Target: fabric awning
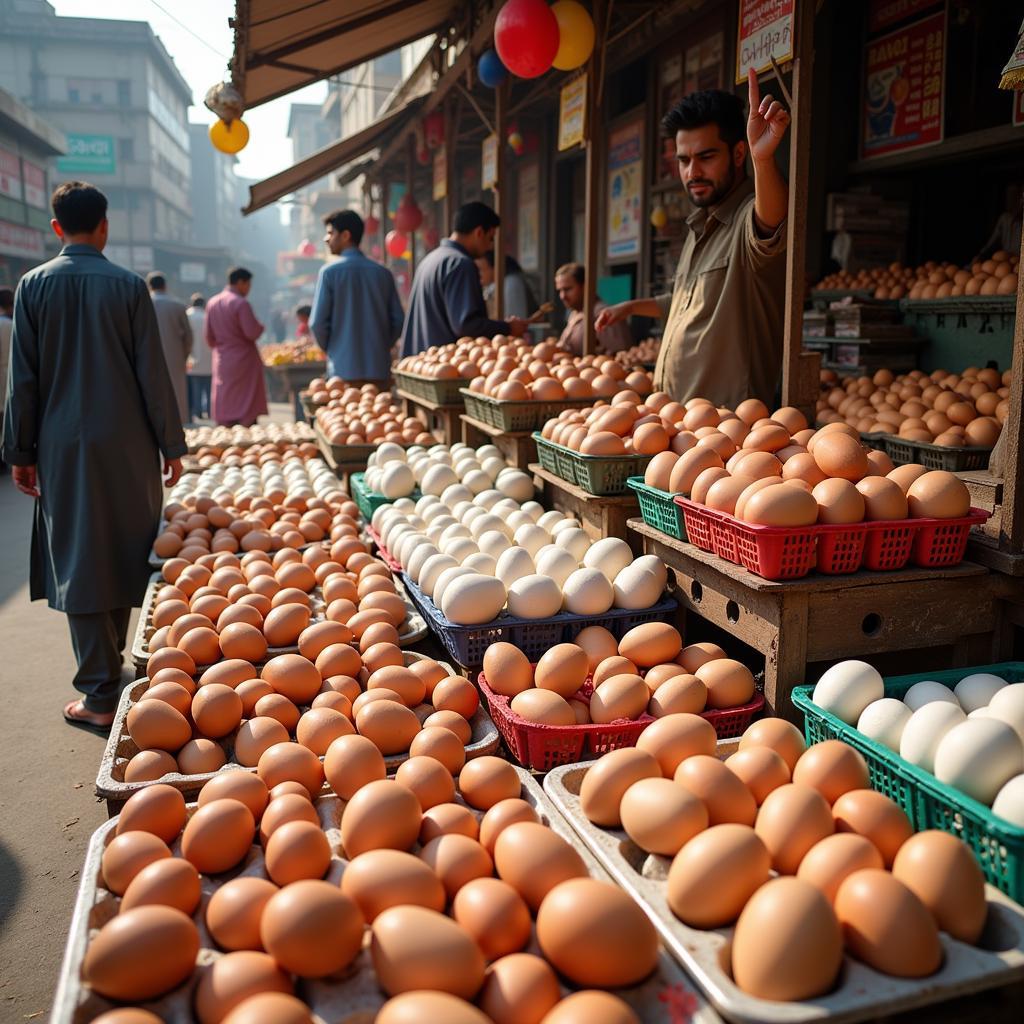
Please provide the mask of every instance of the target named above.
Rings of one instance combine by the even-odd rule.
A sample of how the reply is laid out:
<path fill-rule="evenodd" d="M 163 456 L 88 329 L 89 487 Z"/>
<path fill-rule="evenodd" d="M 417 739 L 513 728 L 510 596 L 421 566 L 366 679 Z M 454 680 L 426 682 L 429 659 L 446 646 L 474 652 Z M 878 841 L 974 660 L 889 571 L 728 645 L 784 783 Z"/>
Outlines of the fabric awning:
<path fill-rule="evenodd" d="M 249 109 L 361 64 L 447 27 L 459 6 L 458 0 L 253 0 L 236 0 L 234 26 L 234 51 L 231 64 L 233 85 L 240 91 Z"/>
<path fill-rule="evenodd" d="M 417 97 L 402 107 L 379 119 L 361 131 L 320 150 L 289 168 L 251 186 L 249 204 L 242 209 L 243 214 L 250 214 L 275 202 L 281 198 L 353 161 L 377 146 L 385 144 L 391 137 L 422 105 L 423 97 Z"/>

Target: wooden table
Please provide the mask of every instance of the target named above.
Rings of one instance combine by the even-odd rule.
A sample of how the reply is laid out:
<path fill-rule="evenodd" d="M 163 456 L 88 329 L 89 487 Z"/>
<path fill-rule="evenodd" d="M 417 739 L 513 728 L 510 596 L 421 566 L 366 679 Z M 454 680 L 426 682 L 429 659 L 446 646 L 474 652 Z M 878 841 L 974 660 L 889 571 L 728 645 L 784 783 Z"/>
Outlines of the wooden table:
<path fill-rule="evenodd" d="M 464 405 L 444 406 L 439 405 L 426 398 L 409 393 L 397 387 L 395 392 L 403 401 L 406 416 L 413 416 L 421 420 L 429 431 L 436 433 L 440 431 L 446 444 L 453 444 L 462 437 L 460 417 L 464 410 Z"/>
<path fill-rule="evenodd" d="M 955 665 L 989 663 L 1003 650 L 1003 628 L 991 572 L 969 561 L 948 569 L 908 569 L 895 572 L 866 572 L 836 576 L 813 573 L 801 579 L 782 582 L 766 581 L 743 568 L 667 535 L 638 519 L 630 519 L 627 528 L 642 539 L 644 552 L 659 555 L 669 569 L 669 580 L 681 607 L 727 631 L 765 656 L 765 695 L 772 713 L 794 720 L 800 718 L 789 698 L 792 687 L 808 682 L 808 664 L 952 645 Z"/>
<path fill-rule="evenodd" d="M 527 472 L 529 465 L 537 461 L 537 448 L 532 436 L 534 431 L 504 432 L 498 428 L 463 413 L 460 417 L 462 424 L 462 442 L 476 449 L 490 443 L 499 449 L 507 462 L 519 469 Z"/>
<path fill-rule="evenodd" d="M 627 524 L 639 511 L 639 502 L 634 492 L 617 496 L 596 496 L 544 469 L 538 464 L 530 464 L 527 470 L 533 474 L 536 486 L 543 492 L 542 504 L 576 518 L 580 521 L 582 529 L 595 541 L 607 537 L 618 537 L 627 541 L 638 553 L 641 549 L 641 543 L 638 537 L 627 529 Z"/>

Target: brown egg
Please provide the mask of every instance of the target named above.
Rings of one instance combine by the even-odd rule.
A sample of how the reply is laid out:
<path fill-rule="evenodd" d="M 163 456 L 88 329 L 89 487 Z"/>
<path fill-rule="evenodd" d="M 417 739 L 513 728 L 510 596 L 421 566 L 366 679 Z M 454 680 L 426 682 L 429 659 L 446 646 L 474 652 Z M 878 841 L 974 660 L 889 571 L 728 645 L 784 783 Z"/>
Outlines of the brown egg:
<path fill-rule="evenodd" d="M 543 1024 L 640 1024 L 640 1019 L 628 1004 L 618 997 L 607 992 L 596 990 L 575 991 L 564 998 L 543 1018 Z"/>
<path fill-rule="evenodd" d="M 364 921 L 357 905 L 334 884 L 318 880 L 300 880 L 279 891 L 266 903 L 260 923 L 260 936 L 264 948 L 284 970 L 305 978 L 325 977 L 346 968 L 357 956 L 362 946 Z"/>
<path fill-rule="evenodd" d="M 259 821 L 267 805 L 269 798 L 267 788 L 261 779 L 255 774 L 238 770 L 232 770 L 220 774 L 205 784 L 200 792 L 198 799 L 199 807 L 220 799 L 235 799 L 245 804 L 251 811 L 255 820 Z"/>
<path fill-rule="evenodd" d="M 488 968 L 478 1002 L 488 1019 L 495 1024 L 521 1024 L 526 1021 L 540 1021 L 561 999 L 560 983 L 552 969 L 542 957 L 524 953 L 513 953 L 499 958 Z"/>
<path fill-rule="evenodd" d="M 840 885 L 835 901 L 835 911 L 843 929 L 845 945 L 853 956 L 885 974 L 912 978 L 927 977 L 941 966 L 943 954 L 935 921 L 921 900 L 900 880 L 883 870 L 865 869 L 850 874 Z"/>
<path fill-rule="evenodd" d="M 721 480 L 729 480 L 733 479 L 726 469 L 714 467 L 701 472 L 693 484 L 690 495 L 691 500 L 701 504 L 706 503 L 708 494 L 713 485 Z"/>
<path fill-rule="evenodd" d="M 229 953 L 203 968 L 200 973 L 194 996 L 195 1014 L 201 1024 L 220 1024 L 230 1012 L 252 996 L 272 992 L 292 995 L 293 987 L 289 978 L 266 953 L 255 951 L 238 951 Z"/>
<path fill-rule="evenodd" d="M 328 708 L 315 708 L 306 712 L 300 717 L 296 729 L 296 741 L 319 756 L 324 756 L 331 743 L 337 738 L 354 733 L 355 729 L 350 719 L 339 711 Z"/>
<path fill-rule="evenodd" d="M 428 657 L 414 662 L 407 667 L 424 682 L 426 699 L 430 699 L 436 686 L 450 675 L 448 668 Z"/>
<path fill-rule="evenodd" d="M 680 667 L 681 674 L 672 676 L 657 686 L 649 701 L 647 711 L 652 716 L 658 718 L 673 714 L 686 713 L 698 714 L 704 710 L 707 700 L 707 688 L 703 682 L 695 676 L 683 672 Z M 645 680 L 649 688 L 651 684 L 651 672 Z"/>
<path fill-rule="evenodd" d="M 189 690 L 175 682 L 160 682 L 149 686 L 139 699 L 143 700 L 161 700 L 175 708 L 182 716 L 187 716 L 190 711 L 192 700 Z"/>
<path fill-rule="evenodd" d="M 105 888 L 118 895 L 122 895 L 132 881 L 145 867 L 159 860 L 172 857 L 167 845 L 162 839 L 150 832 L 138 831 L 126 831 L 118 833 L 107 845 L 102 856 L 101 871 Z"/>
<path fill-rule="evenodd" d="M 155 999 L 179 985 L 193 973 L 200 944 L 199 934 L 192 920 L 179 910 L 163 906 L 142 906 L 120 914 L 108 922 L 90 941 L 82 966 L 82 979 L 96 993 L 110 999 L 128 1002 L 141 1002 Z"/>
<path fill-rule="evenodd" d="M 520 649 L 509 643 L 498 642 L 490 645 L 484 653 L 483 664 L 483 673 L 489 686 L 494 692 L 511 698 L 533 685 L 533 670 L 527 657 Z"/>
<path fill-rule="evenodd" d="M 209 626 L 199 626 L 188 631 L 181 638 L 176 645 L 192 657 L 198 666 L 209 665 L 217 661 L 221 656 L 218 634 Z"/>
<path fill-rule="evenodd" d="M 298 821 L 319 825 L 319 819 L 316 811 L 308 798 L 308 794 L 302 795 L 290 793 L 273 798 L 268 804 L 260 821 L 259 828 L 260 843 L 265 847 L 276 830 L 285 824 Z"/>
<path fill-rule="evenodd" d="M 367 923 L 372 924 L 378 915 L 391 907 L 401 905 L 415 905 L 442 912 L 446 903 L 445 891 L 439 879 L 421 859 L 407 852 L 388 849 L 378 849 L 361 854 L 349 862 L 342 876 L 341 891 L 356 903 Z"/>
<path fill-rule="evenodd" d="M 909 463 L 897 467 L 888 474 L 887 477 L 897 483 L 906 494 L 914 482 L 920 477 L 926 474 L 929 471 L 924 466 L 914 463 Z"/>
<path fill-rule="evenodd" d="M 534 807 L 521 798 L 508 798 L 497 803 L 487 811 L 479 825 L 479 839 L 487 853 L 493 857 L 495 844 L 500 833 L 510 825 L 519 822 L 539 823 L 540 819 Z"/>
<path fill-rule="evenodd" d="M 289 739 L 288 729 L 275 717 L 257 716 L 242 723 L 234 739 L 234 756 L 238 763 L 247 767 L 256 767 L 265 751 L 278 744 L 287 743 Z"/>
<path fill-rule="evenodd" d="M 93 1024 L 162 1024 L 160 1018 L 146 1010 L 135 1007 L 124 1007 L 109 1011 L 93 1019 Z"/>
<path fill-rule="evenodd" d="M 279 825 L 270 835 L 265 846 L 265 869 L 271 880 L 281 887 L 302 879 L 322 879 L 330 864 L 331 852 L 327 838 L 318 823 L 294 820 Z"/>
<path fill-rule="evenodd" d="M 183 672 L 189 677 L 195 674 L 196 666 L 194 662 L 184 651 L 173 648 L 165 648 L 152 653 L 147 662 L 147 675 L 151 679 L 160 671 L 166 668 L 174 668 Z"/>
<path fill-rule="evenodd" d="M 693 674 L 701 665 L 713 660 L 726 657 L 725 651 L 715 643 L 700 642 L 684 647 L 675 661 L 682 666 L 686 672 Z"/>
<path fill-rule="evenodd" d="M 395 776 L 395 781 L 409 789 L 416 797 L 424 811 L 436 805 L 453 802 L 455 794 L 455 784 L 451 772 L 439 761 L 431 757 L 422 755 L 411 757 L 399 766 Z M 454 739 L 453 735 L 445 730 L 436 730 Z"/>
<path fill-rule="evenodd" d="M 153 781 L 178 771 L 177 763 L 172 755 L 162 750 L 142 750 L 131 758 L 124 769 L 124 782 L 136 782 Z"/>
<path fill-rule="evenodd" d="M 658 957 L 658 936 L 648 917 L 632 898 L 612 883 L 588 878 L 573 878 L 558 885 L 547 894 L 538 910 L 536 925 L 538 943 L 545 958 L 563 975 L 576 985 L 591 986 L 625 987 L 637 984 L 654 970 Z"/>
<path fill-rule="evenodd" d="M 387 773 L 383 756 L 377 746 L 363 735 L 341 736 L 331 744 L 325 756 L 323 769 L 328 785 L 342 800 L 351 800 L 355 793 L 370 782 L 385 780 Z"/>
<path fill-rule="evenodd" d="M 883 865 L 881 855 L 875 845 L 862 836 L 847 832 L 838 832 L 820 840 L 804 855 L 797 871 L 797 877 L 814 885 L 821 890 L 830 903 L 834 903 L 835 897 L 842 882 L 853 872 L 867 868 L 881 869 Z"/>
<path fill-rule="evenodd" d="M 200 688 L 213 683 L 224 685 L 235 689 L 240 683 L 253 679 L 257 674 L 256 670 L 251 663 L 242 659 L 228 659 L 205 669 L 199 680 Z"/>
<path fill-rule="evenodd" d="M 836 831 L 829 806 L 821 794 L 808 785 L 791 783 L 782 785 L 768 794 L 757 813 L 755 828 L 757 834 L 771 855 L 773 868 L 781 874 L 795 874 L 805 854 L 818 842 Z"/>
<path fill-rule="evenodd" d="M 965 484 L 953 474 L 945 471 L 931 471 L 922 475 L 911 484 L 907 492 L 910 516 L 947 519 L 966 516 L 970 510 L 970 494 Z"/>
<path fill-rule="evenodd" d="M 798 728 L 791 723 L 779 718 L 765 718 L 751 724 L 741 737 L 739 745 L 740 750 L 763 746 L 772 749 L 782 757 L 791 773 L 806 748 L 804 739 Z"/>
<path fill-rule="evenodd" d="M 708 827 L 708 812 L 704 803 L 687 789 L 658 775 L 635 782 L 625 792 L 618 807 L 622 827 L 637 846 L 646 852 L 672 857 L 688 841 Z"/>
<path fill-rule="evenodd" d="M 255 625 L 243 622 L 235 622 L 221 628 L 219 642 L 221 651 L 226 658 L 239 658 L 255 663 L 264 660 L 267 653 L 268 643 L 263 631 Z"/>
<path fill-rule="evenodd" d="M 479 833 L 479 823 L 471 811 L 463 805 L 454 803 L 442 803 L 434 806 L 423 813 L 419 835 L 419 841 L 421 846 L 440 835 L 458 833 L 477 840 Z"/>
<path fill-rule="evenodd" d="M 423 989 L 401 994 L 387 1001 L 375 1018 L 375 1024 L 410 1024 L 421 1021 L 443 1021 L 447 1024 L 491 1024 L 490 1019 L 470 1003 L 446 992 Z"/>
<path fill-rule="evenodd" d="M 869 789 L 847 791 L 835 801 L 832 810 L 837 832 L 854 832 L 870 840 L 879 850 L 886 868 L 891 867 L 900 847 L 914 833 L 911 823 L 900 807 L 887 796 Z"/>
<path fill-rule="evenodd" d="M 494 844 L 494 863 L 498 876 L 514 888 L 533 911 L 537 910 L 550 890 L 567 879 L 587 877 L 589 873 L 581 857 L 568 842 L 544 825 L 527 821 L 518 821 L 508 825 L 500 831 Z"/>
<path fill-rule="evenodd" d="M 674 626 L 666 623 L 645 623 L 632 628 L 623 637 L 619 644 L 619 654 L 628 659 L 639 668 L 646 668 L 673 660 L 679 655 L 682 648 L 682 640 L 678 631 Z"/>
<path fill-rule="evenodd" d="M 605 659 L 599 663 L 592 673 L 592 682 L 594 686 L 598 686 L 612 676 L 626 674 L 633 675 L 640 674 L 637 666 L 627 658 L 616 655 Z"/>
<path fill-rule="evenodd" d="M 491 961 L 523 949 L 529 942 L 531 935 L 531 921 L 529 909 L 513 887 L 500 879 L 484 877 L 469 880 L 459 888 L 452 905 L 452 916 L 472 937 L 487 960 Z"/>
<path fill-rule="evenodd" d="M 412 740 L 420 730 L 420 722 L 416 715 L 408 708 L 396 700 L 383 699 L 374 701 L 358 708 L 354 706 L 356 727 L 359 734 L 371 740 L 385 756 L 402 753 L 408 750 Z"/>
<path fill-rule="evenodd" d="M 675 493 L 689 494 L 693 484 L 700 473 L 709 468 L 723 468 L 723 462 L 720 456 L 714 451 L 708 447 L 698 446 L 685 451 L 674 465 L 670 473 L 668 490 Z"/>
<path fill-rule="evenodd" d="M 783 1002 L 810 999 L 823 995 L 833 988 L 843 962 L 843 938 L 841 928 L 829 902 L 816 887 L 799 879 L 778 878 L 768 882 L 752 895 L 737 921 L 731 948 L 732 973 L 738 987 L 756 998 Z"/>
<path fill-rule="evenodd" d="M 438 836 L 428 842 L 419 852 L 418 857 L 429 866 L 442 883 L 449 899 L 453 899 L 462 886 L 474 879 L 491 877 L 493 870 L 492 858 L 478 841 L 467 836 L 455 833 Z"/>
<path fill-rule="evenodd" d="M 811 452 L 821 471 L 829 477 L 837 477 L 855 482 L 867 474 L 868 466 L 865 450 L 858 440 L 840 432 L 820 434 Z"/>
<path fill-rule="evenodd" d="M 323 769 L 318 757 L 306 748 L 298 744 L 288 742 L 276 744 L 270 747 L 261 755 L 257 765 L 257 773 L 269 789 L 284 781 L 294 781 L 304 786 L 313 797 L 320 791 L 324 779 Z"/>
<path fill-rule="evenodd" d="M 811 747 L 802 755 L 793 770 L 793 782 L 816 788 L 830 805 L 835 803 L 843 793 L 856 789 L 869 789 L 868 769 L 863 757 L 853 748 L 838 740 L 828 740 Z"/>
<path fill-rule="evenodd" d="M 649 691 L 641 676 L 624 674 L 612 677 L 602 682 L 593 693 L 590 702 L 590 717 L 593 722 L 602 724 L 622 720 L 634 720 L 644 713 L 649 699 Z"/>
<path fill-rule="evenodd" d="M 713 726 L 699 715 L 677 714 L 658 719 L 646 728 L 637 741 L 636 749 L 653 755 L 660 767 L 662 775 L 667 778 L 672 778 L 679 764 L 688 757 L 700 754 L 714 755 L 717 748 L 717 736 Z"/>
<path fill-rule="evenodd" d="M 308 705 L 313 698 L 319 692 L 322 682 L 321 674 L 311 661 L 299 655 L 286 654 L 270 659 L 263 667 L 260 673 L 261 678 L 270 684 L 276 692 L 286 697 L 297 705 Z"/>
<path fill-rule="evenodd" d="M 757 813 L 757 805 L 752 795 L 740 778 L 715 757 L 706 755 L 695 755 L 680 763 L 674 775 L 674 782 L 686 789 L 701 801 L 706 807 L 710 824 L 714 825 L 731 822 L 753 826 Z"/>
<path fill-rule="evenodd" d="M 756 747 L 752 746 L 737 751 L 725 760 L 725 766 L 731 771 L 745 784 L 759 806 L 763 803 L 769 793 L 791 781 L 791 774 L 788 764 L 776 751 L 768 747 Z"/>
<path fill-rule="evenodd" d="M 158 700 L 138 702 L 130 708 L 126 717 L 126 726 L 130 737 L 141 750 L 177 751 L 191 738 L 192 732 L 187 720 L 169 704 Z"/>
<path fill-rule="evenodd" d="M 427 757 L 439 762 L 451 775 L 456 775 L 462 769 L 466 759 L 465 749 L 461 741 L 449 730 L 435 726 L 421 730 L 413 739 L 409 749 L 410 758 Z"/>
<path fill-rule="evenodd" d="M 346 805 L 342 814 L 340 829 L 342 843 L 349 860 L 365 851 L 382 848 L 408 850 L 418 838 L 422 814 L 419 802 L 414 794 L 396 781 L 384 779 L 368 782 L 355 793 Z"/>
<path fill-rule="evenodd" d="M 225 736 L 237 728 L 241 720 L 243 711 L 242 700 L 235 690 L 228 686 L 214 683 L 200 688 L 192 699 L 192 716 L 197 729 L 206 737 L 215 738 Z"/>
<path fill-rule="evenodd" d="M 299 635 L 309 626 L 311 614 L 310 609 L 303 604 L 285 604 L 273 608 L 265 616 L 263 632 L 270 647 L 286 647 L 297 643 Z"/>
<path fill-rule="evenodd" d="M 864 506 L 864 518 L 869 521 L 906 519 L 908 510 L 907 499 L 901 487 L 894 481 L 882 476 L 869 476 L 858 482 L 856 488 L 863 498 Z"/>
<path fill-rule="evenodd" d="M 387 689 L 397 694 L 404 705 L 412 709 L 424 700 L 426 693 L 426 686 L 421 678 L 403 666 L 388 665 L 373 671 L 367 681 L 367 690 L 371 691 L 378 688 Z"/>
<path fill-rule="evenodd" d="M 205 874 L 218 874 L 235 866 L 245 857 L 252 845 L 255 832 L 255 823 L 252 813 L 246 805 L 234 799 L 220 799 L 199 808 L 186 824 L 182 838 L 182 856 L 193 863 L 198 870 Z"/>
<path fill-rule="evenodd" d="M 713 660 L 697 668 L 694 674 L 707 688 L 707 707 L 715 709 L 721 709 L 739 706 L 750 702 L 754 698 L 755 684 L 753 675 L 745 665 L 732 659 L 723 658 Z"/>
<path fill-rule="evenodd" d="M 575 644 L 563 643 L 550 648 L 539 658 L 534 674 L 534 681 L 537 688 L 552 691 L 566 699 L 574 695 L 584 683 L 590 671 L 588 654 Z"/>
<path fill-rule="evenodd" d="M 134 831 L 150 832 L 166 844 L 172 843 L 180 833 L 185 823 L 186 814 L 184 798 L 180 791 L 166 784 L 159 784 L 137 791 L 126 801 L 119 815 L 116 830 L 117 835 Z"/>
<path fill-rule="evenodd" d="M 204 738 L 196 738 L 185 744 L 177 754 L 177 761 L 180 772 L 185 776 L 202 775 L 215 772 L 225 765 L 227 760 L 226 754 L 222 746 L 217 741 Z"/>
<path fill-rule="evenodd" d="M 648 464 L 644 476 L 644 480 L 647 485 L 662 491 L 668 492 L 672 470 L 680 457 L 673 451 L 667 451 L 655 455 Z"/>
<path fill-rule="evenodd" d="M 482 756 L 469 761 L 460 772 L 458 779 L 459 792 L 467 804 L 479 810 L 488 810 L 501 800 L 520 796 L 521 788 L 519 778 L 511 764 L 500 758 L 493 756 Z"/>
<path fill-rule="evenodd" d="M 196 691 L 196 685 L 194 679 L 181 670 L 173 668 L 165 668 L 154 673 L 150 678 L 150 685 L 146 692 L 149 693 L 155 690 L 157 686 L 172 684 L 178 686 L 191 696 Z"/>
<path fill-rule="evenodd" d="M 395 643 L 382 643 L 373 645 L 366 649 L 361 656 L 362 664 L 371 675 L 388 666 L 404 667 L 404 657 L 401 649 Z M 338 666 L 345 669 L 351 674 L 358 674 L 359 668 L 359 658 L 346 660 L 346 654 L 352 650 L 348 648 L 332 648 L 331 655 L 333 659 L 339 659 L 344 663 Z"/>

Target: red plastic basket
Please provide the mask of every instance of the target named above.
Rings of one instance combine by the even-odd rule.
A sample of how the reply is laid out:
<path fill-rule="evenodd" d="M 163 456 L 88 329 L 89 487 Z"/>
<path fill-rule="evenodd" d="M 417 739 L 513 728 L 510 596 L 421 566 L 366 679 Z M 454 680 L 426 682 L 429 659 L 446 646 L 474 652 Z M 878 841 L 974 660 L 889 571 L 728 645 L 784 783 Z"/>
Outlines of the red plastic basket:
<path fill-rule="evenodd" d="M 401 565 L 390 553 L 383 544 L 380 536 L 371 525 L 366 524 L 365 529 L 367 534 L 377 549 L 379 556 L 392 571 L 394 573 L 401 573 L 404 571 Z"/>
<path fill-rule="evenodd" d="M 833 575 L 854 573 L 859 569 L 862 563 L 867 533 L 867 524 L 862 522 L 857 524 L 821 525 L 817 527 L 818 536 L 816 568 L 820 573 Z"/>
<path fill-rule="evenodd" d="M 682 507 L 687 537 L 688 541 L 698 548 L 708 552 L 714 552 L 713 527 L 718 520 L 713 511 L 707 508 L 677 496 L 673 500 Z"/>
<path fill-rule="evenodd" d="M 718 514 L 712 521 L 712 534 L 713 550 L 716 555 L 734 564 L 741 564 L 741 558 L 738 545 L 738 538 L 729 520 Z"/>
<path fill-rule="evenodd" d="M 867 527 L 862 568 L 873 571 L 890 571 L 904 568 L 909 560 L 918 528 L 912 520 L 905 521 L 879 521 L 867 523 Z"/>
<path fill-rule="evenodd" d="M 961 518 L 940 520 L 931 519 L 917 520 L 918 526 L 911 553 L 911 560 L 919 567 L 932 568 L 953 566 L 963 560 L 971 527 L 985 522 L 990 514 L 984 510 L 972 507 L 967 516 Z"/>

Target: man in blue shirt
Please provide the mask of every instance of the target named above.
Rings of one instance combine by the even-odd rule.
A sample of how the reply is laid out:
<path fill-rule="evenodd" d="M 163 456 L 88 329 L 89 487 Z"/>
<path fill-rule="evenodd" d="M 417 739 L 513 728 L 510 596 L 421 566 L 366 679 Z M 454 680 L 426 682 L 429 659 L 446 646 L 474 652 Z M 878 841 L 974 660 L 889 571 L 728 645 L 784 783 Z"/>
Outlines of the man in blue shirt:
<path fill-rule="evenodd" d="M 364 222 L 357 212 L 346 210 L 333 212 L 324 217 L 326 246 L 340 259 L 323 267 L 319 273 L 310 318 L 310 328 L 319 345 L 327 354 L 328 372 L 352 383 L 371 382 L 385 388 L 390 378 L 391 349 L 402 329 L 403 312 L 392 274 L 384 267 L 366 257 L 359 248 L 364 232 Z"/>
<path fill-rule="evenodd" d="M 402 356 L 416 355 L 431 347 L 452 343 L 461 337 L 492 336 L 500 333 L 521 338 L 528 326 L 526 320 L 511 316 L 507 321 L 488 319 L 478 268 L 475 261 L 493 249 L 495 232 L 501 221 L 491 208 L 480 202 L 472 202 L 460 207 L 455 216 L 452 234 L 422 260 L 415 274 L 402 339 Z"/>

